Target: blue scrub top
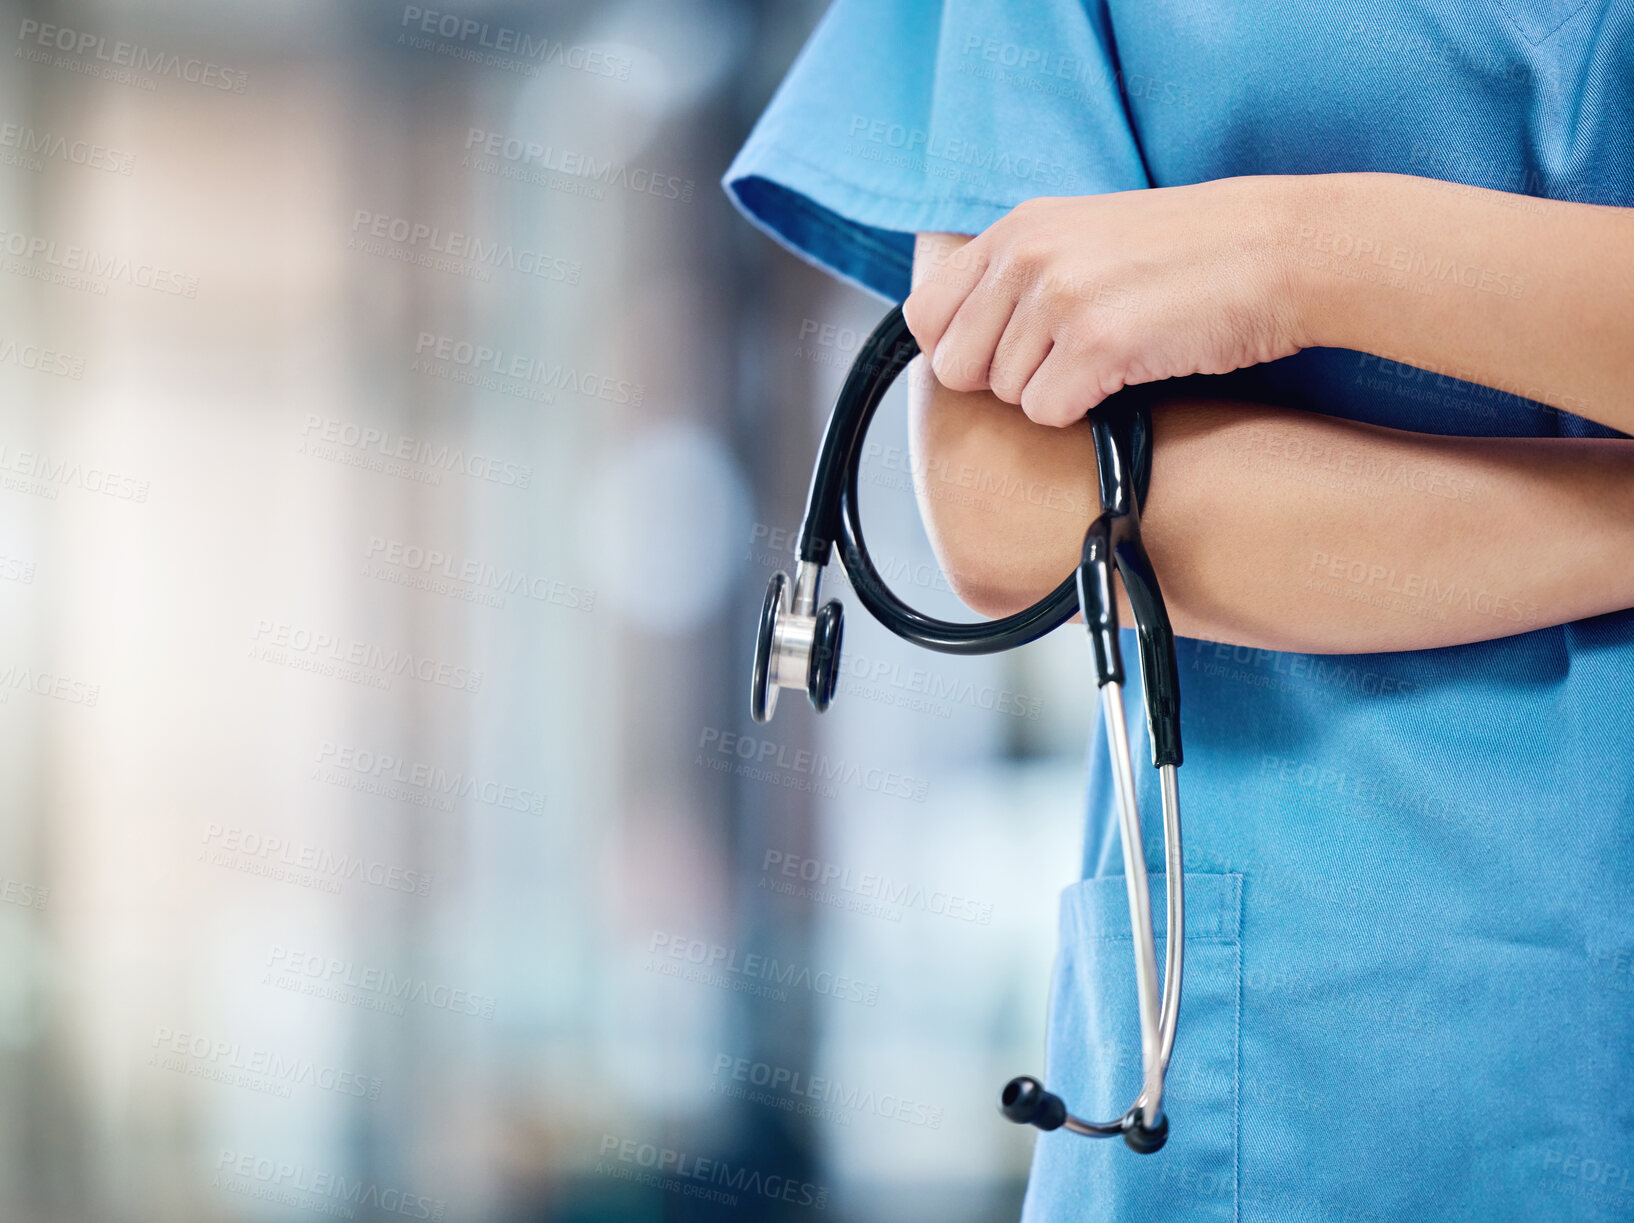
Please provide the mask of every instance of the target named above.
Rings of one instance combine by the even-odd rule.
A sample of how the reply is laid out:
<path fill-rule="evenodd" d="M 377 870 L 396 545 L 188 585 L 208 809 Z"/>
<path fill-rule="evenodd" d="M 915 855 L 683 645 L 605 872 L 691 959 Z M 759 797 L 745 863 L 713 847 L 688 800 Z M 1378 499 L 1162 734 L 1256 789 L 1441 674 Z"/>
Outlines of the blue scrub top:
<path fill-rule="evenodd" d="M 1182 640 L 1187 957 L 1181 1022 L 1170 1075 L 1171 1142 L 1155 1157 L 1059 1131 L 1038 1138 L 1023 1218 L 1042 1220 L 1598 1220 L 1634 1217 L 1634 618 L 1625 612 L 1470 646 L 1422 652 L 1318 657 Z M 1289 5 L 1262 0 L 1030 0 L 838 0 L 812 37 L 725 179 L 749 219 L 812 260 L 890 300 L 906 296 L 915 231 L 979 232 L 1027 197 L 1096 193 L 1252 174 L 1391 171 L 1545 197 L 1627 206 L 1634 203 L 1634 5 L 1580 0 Z M 1081 1115 L 1115 1116 L 1133 1096 L 1140 1075 L 1127 911 L 1101 731 L 1092 758 L 1084 879 L 1063 894 L 1045 1080 Z M 1456 435 L 1615 436 L 1611 431 L 1514 395 L 1344 350 L 1316 349 L 1230 377 L 1231 393 L 1406 430 Z M 1154 776 L 1140 769 L 1155 901 L 1163 887 Z M 1143 715 L 1129 700 L 1136 755 L 1146 752 Z"/>

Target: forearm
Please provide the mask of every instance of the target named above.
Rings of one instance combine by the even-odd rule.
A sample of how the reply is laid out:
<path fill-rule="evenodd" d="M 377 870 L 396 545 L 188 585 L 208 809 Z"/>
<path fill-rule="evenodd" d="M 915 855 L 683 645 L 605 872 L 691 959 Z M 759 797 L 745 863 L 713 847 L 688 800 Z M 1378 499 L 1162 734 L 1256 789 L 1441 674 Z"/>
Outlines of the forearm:
<path fill-rule="evenodd" d="M 1634 428 L 1634 210 L 1540 199 L 1395 174 L 1361 173 L 1293 177 L 1283 180 L 1297 198 L 1289 247 L 1296 292 L 1303 301 L 1305 344 L 1354 349 L 1529 397 L 1628 433 Z"/>
<path fill-rule="evenodd" d="M 1634 606 L 1634 443 L 1595 440 L 1462 438 L 1414 434 L 1287 410 L 1193 400 L 1167 402 L 1154 410 L 1155 458 L 1142 529 L 1178 634 L 1270 649 L 1333 653 L 1422 649 L 1488 639 Z M 920 507 L 934 546 L 960 597 L 983 615 L 1007 614 L 1044 595 L 1074 569 L 1096 498 L 1094 457 L 1087 424 L 1058 429 L 1036 425 L 988 392 L 953 393 L 927 377 L 920 362 L 911 381 L 911 432 L 920 478 Z"/>

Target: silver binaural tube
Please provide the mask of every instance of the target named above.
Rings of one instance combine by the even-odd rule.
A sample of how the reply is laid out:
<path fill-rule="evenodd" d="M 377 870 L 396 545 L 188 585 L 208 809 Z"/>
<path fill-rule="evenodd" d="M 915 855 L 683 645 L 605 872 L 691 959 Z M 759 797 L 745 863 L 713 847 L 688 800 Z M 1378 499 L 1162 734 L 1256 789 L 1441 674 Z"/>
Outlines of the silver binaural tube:
<path fill-rule="evenodd" d="M 1120 682 L 1108 682 L 1101 687 L 1103 712 L 1107 728 L 1131 920 L 1141 1037 L 1144 1085 L 1136 1104 L 1144 1109 L 1146 1125 L 1154 1126 L 1161 1120 L 1165 1064 L 1162 1049 L 1161 1010 L 1149 889 Z"/>

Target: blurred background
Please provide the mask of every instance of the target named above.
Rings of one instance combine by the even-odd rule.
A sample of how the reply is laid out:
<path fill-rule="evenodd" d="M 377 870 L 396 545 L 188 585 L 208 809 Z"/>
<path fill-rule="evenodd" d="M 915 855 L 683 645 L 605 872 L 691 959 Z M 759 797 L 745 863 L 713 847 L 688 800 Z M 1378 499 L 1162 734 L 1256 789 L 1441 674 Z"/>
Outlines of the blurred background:
<path fill-rule="evenodd" d="M 822 720 L 790 693 L 766 728 L 747 716 L 750 642 L 767 578 L 788 566 L 820 425 L 858 343 L 884 307 L 785 254 L 733 212 L 716 182 L 820 14 L 821 3 L 409 4 L 371 0 L 0 6 L 0 707 L 0 1218 L 10 1223 L 298 1219 L 597 1220 L 1014 1218 L 1032 1142 L 994 1108 L 1007 1077 L 1040 1068 L 1056 891 L 1077 878 L 1089 681 L 1080 642 L 1053 638 L 1003 660 L 933 657 L 890 638 L 851 601 L 841 693 Z M 933 612 L 957 610 L 918 526 L 899 392 L 879 415 L 863 485 L 873 548 L 892 583 Z"/>

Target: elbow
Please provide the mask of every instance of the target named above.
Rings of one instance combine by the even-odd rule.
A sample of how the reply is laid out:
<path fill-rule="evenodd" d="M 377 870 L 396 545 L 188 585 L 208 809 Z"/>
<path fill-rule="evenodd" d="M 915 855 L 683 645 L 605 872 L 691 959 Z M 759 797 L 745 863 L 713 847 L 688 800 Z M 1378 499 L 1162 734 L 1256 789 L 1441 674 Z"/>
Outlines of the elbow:
<path fill-rule="evenodd" d="M 1087 430 L 1064 430 L 1035 425 L 1014 408 L 984 393 L 964 394 L 916 383 L 910 398 L 910 430 L 919 509 L 932 549 L 953 594 L 977 615 L 992 619 L 1019 612 L 1051 592 L 1076 563 L 1093 493 L 1094 461 Z"/>
<path fill-rule="evenodd" d="M 967 530 L 933 530 L 927 516 L 927 526 L 933 540 L 933 548 L 950 590 L 973 613 L 987 619 L 997 619 L 1023 611 L 1054 586 L 1036 591 L 1023 574 L 1005 562 L 1006 551 L 997 546 L 1001 541 Z"/>

